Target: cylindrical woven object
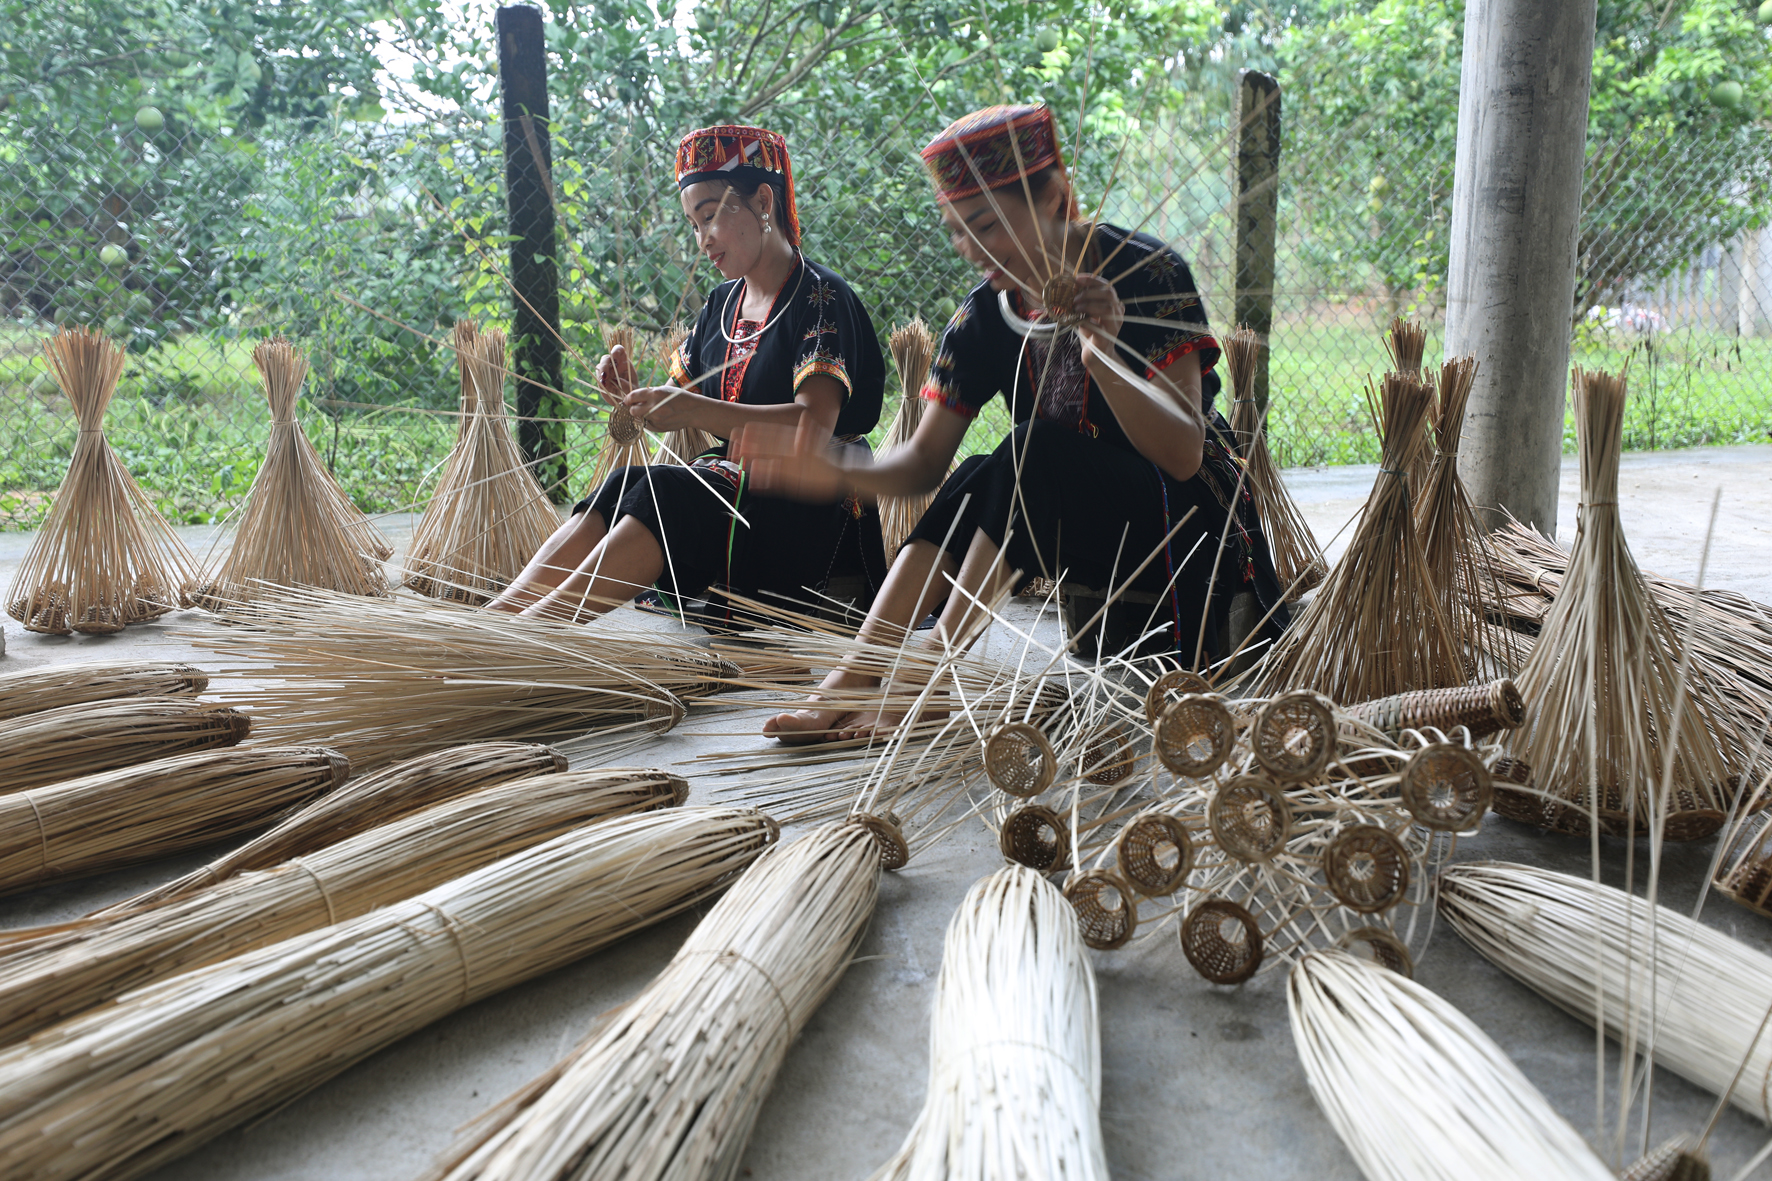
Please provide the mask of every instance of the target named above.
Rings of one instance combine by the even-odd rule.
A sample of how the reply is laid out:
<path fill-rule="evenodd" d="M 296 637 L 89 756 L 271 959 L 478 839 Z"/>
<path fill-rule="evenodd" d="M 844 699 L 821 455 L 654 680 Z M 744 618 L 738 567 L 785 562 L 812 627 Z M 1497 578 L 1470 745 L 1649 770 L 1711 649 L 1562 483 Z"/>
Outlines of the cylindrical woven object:
<path fill-rule="evenodd" d="M 1208 898 L 1191 908 L 1178 931 L 1184 955 L 1197 972 L 1208 981 L 1219 984 L 1237 984 L 1252 978 L 1259 969 L 1265 954 L 1264 937 L 1255 918 L 1244 907 L 1223 898 Z"/>
<path fill-rule="evenodd" d="M 1125 945 L 1136 932 L 1138 917 L 1135 891 L 1115 873 L 1107 869 L 1095 868 L 1072 874 L 1066 880 L 1062 894 L 1075 911 L 1083 939 L 1089 946 L 1098 950 L 1113 950 Z"/>
<path fill-rule="evenodd" d="M 1670 909 L 1583 878 L 1512 863 L 1465 862 L 1443 869 L 1438 906 L 1455 931 L 1487 958 L 1592 1027 L 1598 994 L 1603 996 L 1604 1026 L 1615 1040 L 1628 1023 L 1635 1031 L 1639 1053 L 1653 1047 L 1655 1063 L 1718 1095 L 1728 1089 L 1730 1101 L 1759 1120 L 1772 1120 L 1772 1042 L 1759 1028 L 1772 1003 L 1772 958 Z"/>
<path fill-rule="evenodd" d="M 266 747 L 201 751 L 0 795 L 0 894 L 50 881 L 83 876 L 210 843 L 254 827 L 280 811 L 340 785 L 349 775 L 349 762 L 327 747 Z"/>
<path fill-rule="evenodd" d="M 1340 951 L 1318 951 L 1303 957 L 1288 979 L 1288 1001 L 1295 1044 L 1317 1102 L 1369 1181 L 1499 1181 L 1504 1178 L 1568 1181 L 1614 1181 L 1611 1171 L 1482 1030 L 1447 1001 L 1400 975 Z"/>
<path fill-rule="evenodd" d="M 208 687 L 208 674 L 192 666 L 173 662 L 127 662 L 119 661 L 62 664 L 0 675 L 0 722 L 65 706 L 141 697 L 195 697 Z"/>
<path fill-rule="evenodd" d="M 133 989 L 408 898 L 585 824 L 681 804 L 687 788 L 681 779 L 660 771 L 603 770 L 559 773 L 487 787 L 417 811 L 268 870 L 249 872 L 177 900 L 123 914 L 7 933 L 15 937 L 0 946 L 0 1042 L 16 1040 Z"/>
<path fill-rule="evenodd" d="M 1072 913 L 1061 894 L 1034 871 L 1010 866 L 973 885 L 948 925 L 930 1035 L 930 1075 L 924 1108 L 896 1155 L 872 1176 L 872 1181 L 995 1181 L 1017 1177 L 1106 1181 L 1108 1172 L 1100 1126 L 1100 1042 L 1094 976 Z"/>
<path fill-rule="evenodd" d="M 1064 817 L 1050 807 L 1038 804 L 1029 804 L 1017 808 L 1006 817 L 999 833 L 999 850 L 1006 859 L 1041 873 L 1056 872 L 1067 867 L 1070 855 L 1069 832 Z"/>
<path fill-rule="evenodd" d="M 1460 726 L 1467 728 L 1473 738 L 1480 738 L 1519 726 L 1525 721 L 1525 703 L 1511 679 L 1502 679 L 1487 684 L 1413 691 L 1346 707 L 1348 714 L 1395 739 L 1405 730 L 1431 727 L 1446 732 Z"/>
<path fill-rule="evenodd" d="M 423 808 L 493 784 L 567 770 L 567 759 L 551 747 L 533 744 L 496 742 L 465 745 L 408 760 L 367 775 L 354 777 L 343 786 L 286 817 L 274 827 L 230 853 L 171 882 L 104 908 L 97 914 L 117 914 L 184 896 L 249 870 L 267 868 L 392 821 Z"/>
<path fill-rule="evenodd" d="M 663 972 L 641 994 L 600 1021 L 596 1030 L 539 1083 L 497 1109 L 473 1146 L 432 1174 L 456 1181 L 565 1181 L 620 1177 L 626 1181 L 735 1177 L 756 1116 L 790 1044 L 844 972 L 873 912 L 880 869 L 879 847 L 871 830 L 844 821 L 823 827 L 762 857 L 706 916 Z"/>
<path fill-rule="evenodd" d="M 20 790 L 185 753 L 233 746 L 244 740 L 251 728 L 250 716 L 236 709 L 179 698 L 141 697 L 64 706 L 0 723 L 0 792 Z"/>
<path fill-rule="evenodd" d="M 699 902 L 722 888 L 773 840 L 774 824 L 757 812 L 731 809 L 672 809 L 579 828 L 392 906 L 153 984 L 0 1052 L 0 1169 L 16 1181 L 117 1181 L 146 1174 L 233 1126 L 301 1094 L 392 1042 L 484 997 L 566 964 Z"/>

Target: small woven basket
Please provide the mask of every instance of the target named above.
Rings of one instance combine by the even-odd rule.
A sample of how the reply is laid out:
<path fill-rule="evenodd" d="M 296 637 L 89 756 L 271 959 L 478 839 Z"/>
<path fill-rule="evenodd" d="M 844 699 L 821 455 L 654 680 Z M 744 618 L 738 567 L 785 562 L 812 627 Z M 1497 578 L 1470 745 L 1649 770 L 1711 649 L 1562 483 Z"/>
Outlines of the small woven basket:
<path fill-rule="evenodd" d="M 1018 808 L 1006 818 L 999 833 L 999 849 L 1006 859 L 1042 873 L 1056 872 L 1067 867 L 1070 855 L 1069 833 L 1064 818 L 1052 808 L 1038 804 L 1029 804 Z"/>
<path fill-rule="evenodd" d="M 1190 912 L 1180 927 L 1180 940 L 1185 957 L 1202 977 L 1216 984 L 1237 984 L 1250 979 L 1259 970 L 1264 954 L 1264 941 L 1257 921 L 1245 908 L 1222 898 L 1212 898 L 1201 903 Z"/>
<path fill-rule="evenodd" d="M 1056 776 L 1057 760 L 1049 740 L 1038 728 L 1025 723 L 1003 723 L 994 728 L 984 744 L 984 761 L 986 772 L 993 786 L 1010 796 L 1024 799 L 1036 796 L 1050 786 Z"/>
<path fill-rule="evenodd" d="M 1113 950 L 1123 946 L 1130 940 L 1138 925 L 1133 890 L 1113 872 L 1103 869 L 1092 869 L 1070 876 L 1062 891 L 1077 913 L 1082 936 L 1087 945 L 1098 950 Z"/>
<path fill-rule="evenodd" d="M 1237 735 L 1235 719 L 1221 697 L 1208 693 L 1189 693 L 1164 708 L 1154 728 L 1154 747 L 1161 763 L 1176 776 L 1200 779 L 1218 769 L 1231 754 Z"/>
<path fill-rule="evenodd" d="M 1159 897 L 1171 894 L 1182 885 L 1192 868 L 1193 856 L 1191 837 L 1186 826 L 1179 816 L 1158 812 L 1152 812 L 1133 818 L 1115 839 L 1116 863 L 1120 876 L 1146 897 Z"/>

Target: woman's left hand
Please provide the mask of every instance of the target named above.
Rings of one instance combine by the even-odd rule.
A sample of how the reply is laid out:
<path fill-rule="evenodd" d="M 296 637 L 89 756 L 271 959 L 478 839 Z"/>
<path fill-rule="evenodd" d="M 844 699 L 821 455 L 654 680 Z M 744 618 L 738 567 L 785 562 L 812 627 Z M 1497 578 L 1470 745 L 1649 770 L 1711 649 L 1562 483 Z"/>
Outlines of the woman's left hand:
<path fill-rule="evenodd" d="M 1077 278 L 1077 294 L 1072 308 L 1084 318 L 1077 328 L 1084 346 L 1084 361 L 1093 353 L 1111 354 L 1124 321 L 1125 307 L 1113 285 L 1103 277 L 1081 273 Z"/>
<path fill-rule="evenodd" d="M 666 432 L 696 427 L 698 404 L 705 400 L 702 395 L 668 385 L 638 388 L 629 393 L 623 400 L 624 407 L 644 428 L 657 432 Z"/>

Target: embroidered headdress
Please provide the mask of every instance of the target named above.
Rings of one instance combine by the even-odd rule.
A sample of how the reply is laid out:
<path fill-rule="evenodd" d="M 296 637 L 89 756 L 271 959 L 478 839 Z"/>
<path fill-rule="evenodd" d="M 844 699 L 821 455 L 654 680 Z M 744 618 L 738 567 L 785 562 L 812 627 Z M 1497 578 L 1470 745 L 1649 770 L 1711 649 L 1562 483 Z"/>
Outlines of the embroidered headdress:
<path fill-rule="evenodd" d="M 969 114 L 950 124 L 920 152 L 941 200 L 950 202 L 974 196 L 986 190 L 1005 187 L 1052 166 L 1064 169 L 1054 117 L 1049 106 L 993 106 Z"/>
<path fill-rule="evenodd" d="M 711 180 L 732 180 L 741 178 L 780 182 L 785 192 L 784 208 L 779 213 L 790 245 L 799 246 L 800 238 L 792 175 L 785 137 L 776 132 L 756 127 L 737 125 L 723 125 L 693 130 L 681 139 L 677 152 L 675 170 L 680 190 L 694 184 Z"/>

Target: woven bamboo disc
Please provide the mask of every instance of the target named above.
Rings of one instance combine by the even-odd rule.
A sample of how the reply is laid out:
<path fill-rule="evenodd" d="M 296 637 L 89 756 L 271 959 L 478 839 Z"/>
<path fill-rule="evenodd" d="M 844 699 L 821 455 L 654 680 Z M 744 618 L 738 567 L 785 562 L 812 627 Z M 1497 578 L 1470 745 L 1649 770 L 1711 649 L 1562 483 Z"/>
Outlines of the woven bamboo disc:
<path fill-rule="evenodd" d="M 873 837 L 879 848 L 882 869 L 892 871 L 903 868 L 909 861 L 909 850 L 899 818 L 891 813 L 881 816 L 865 813 L 857 813 L 850 818 L 851 822 L 867 830 Z"/>
<path fill-rule="evenodd" d="M 1349 931 L 1336 941 L 1336 947 L 1356 956 L 1366 958 L 1404 977 L 1413 978 L 1414 961 L 1406 945 L 1391 932 L 1381 927 L 1367 926 Z"/>
<path fill-rule="evenodd" d="M 1333 837 L 1322 853 L 1324 875 L 1330 892 L 1346 907 L 1363 915 L 1390 909 L 1404 898 L 1410 882 L 1410 854 L 1396 836 L 1378 825 L 1355 825 L 1345 829 Z"/>
<path fill-rule="evenodd" d="M 1214 795 L 1208 808 L 1208 823 L 1220 849 L 1230 856 L 1245 862 L 1266 862 L 1284 847 L 1292 826 L 1291 806 L 1278 788 L 1265 779 L 1255 775 L 1240 775 L 1219 789 Z"/>
<path fill-rule="evenodd" d="M 1459 726 L 1465 727 L 1474 739 L 1518 727 L 1526 720 L 1524 699 L 1511 679 L 1501 679 L 1488 684 L 1413 691 L 1347 707 L 1347 713 L 1395 739 L 1405 730 L 1432 727 L 1447 733 Z"/>
<path fill-rule="evenodd" d="M 1192 843 L 1187 827 L 1180 817 L 1163 812 L 1151 812 L 1137 817 L 1124 828 L 1115 840 L 1116 865 L 1120 876 L 1141 893 L 1151 898 L 1170 895 L 1185 882 L 1193 863 Z"/>
<path fill-rule="evenodd" d="M 1237 738 L 1236 721 L 1223 699 L 1214 694 L 1187 694 L 1165 708 L 1154 729 L 1154 748 L 1162 765 L 1178 776 L 1200 779 L 1218 769 L 1230 755 Z"/>
<path fill-rule="evenodd" d="M 251 718 L 240 710 L 181 698 L 144 697 L 64 706 L 0 724 L 0 791 L 19 790 L 188 752 L 235 746 L 251 731 Z"/>
<path fill-rule="evenodd" d="M 1110 786 L 1121 781 L 1131 774 L 1136 765 L 1137 755 L 1131 744 L 1127 729 L 1119 723 L 1109 723 L 1098 728 L 1093 735 L 1083 757 L 1083 763 L 1088 781 L 1105 786 Z"/>
<path fill-rule="evenodd" d="M 999 833 L 999 849 L 1006 859 L 1043 873 L 1056 872 L 1067 868 L 1070 857 L 1070 838 L 1065 818 L 1053 809 L 1042 804 L 1028 804 L 1017 808 L 1005 819 Z"/>
<path fill-rule="evenodd" d="M 1294 690 L 1275 697 L 1259 710 L 1250 735 L 1251 753 L 1261 767 L 1281 780 L 1292 781 L 1311 778 L 1322 772 L 1334 752 L 1337 730 L 1331 705 L 1327 699 L 1309 690 Z"/>
<path fill-rule="evenodd" d="M 1415 820 L 1426 828 L 1448 832 L 1467 831 L 1478 828 L 1494 797 L 1492 777 L 1479 756 L 1469 749 L 1451 743 L 1434 743 L 1412 753 L 1403 771 L 1400 787 L 1402 802 Z"/>
<path fill-rule="evenodd" d="M 1199 674 L 1188 670 L 1171 669 L 1158 677 L 1147 690 L 1144 706 L 1146 721 L 1154 724 L 1168 701 L 1170 694 L 1207 694 L 1213 692 L 1211 684 Z"/>
<path fill-rule="evenodd" d="M 1003 723 L 994 728 L 984 744 L 984 764 L 992 785 L 1006 794 L 1018 798 L 1030 798 L 1039 794 L 1051 785 L 1056 775 L 1057 759 L 1048 738 L 1034 726 L 1024 723 Z"/>
<path fill-rule="evenodd" d="M 1137 926 L 1137 913 L 1132 889 L 1113 872 L 1103 869 L 1092 869 L 1070 876 L 1062 891 L 1076 911 L 1084 940 L 1092 949 L 1113 950 L 1123 946 L 1132 938 Z"/>
<path fill-rule="evenodd" d="M 208 689 L 208 674 L 188 664 L 160 662 L 81 662 L 0 675 L 0 722 L 59 707 L 145 696 L 165 697 L 196 696 Z"/>
<path fill-rule="evenodd" d="M 1180 926 L 1180 941 L 1184 955 L 1197 972 L 1210 982 L 1227 985 L 1240 983 L 1252 978 L 1260 967 L 1264 953 L 1264 940 L 1254 916 L 1241 906 L 1221 898 L 1212 898 L 1201 903 L 1192 910 Z"/>

